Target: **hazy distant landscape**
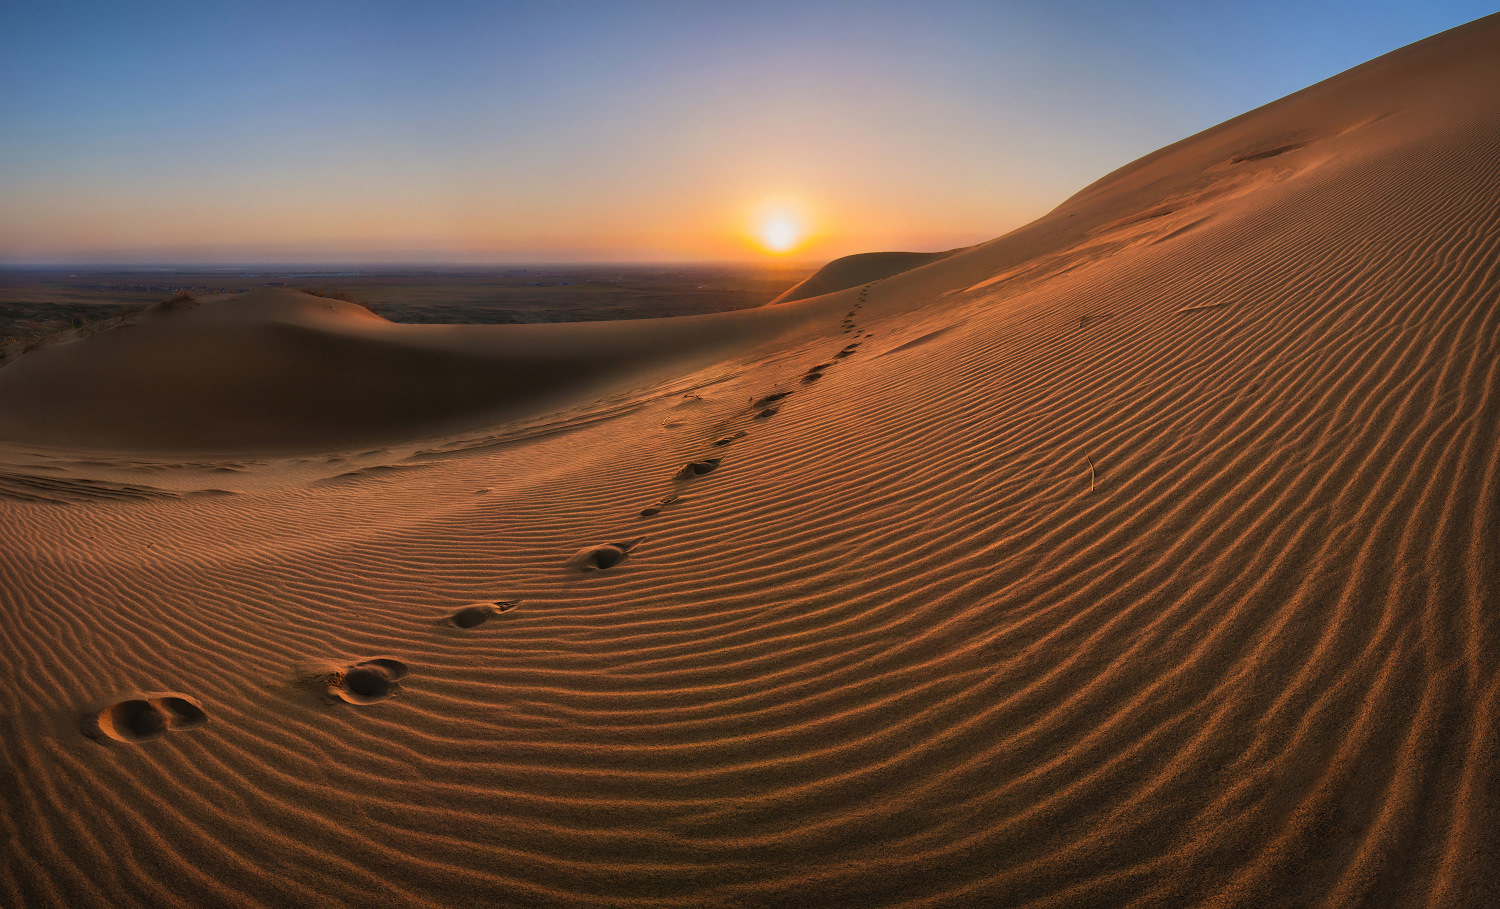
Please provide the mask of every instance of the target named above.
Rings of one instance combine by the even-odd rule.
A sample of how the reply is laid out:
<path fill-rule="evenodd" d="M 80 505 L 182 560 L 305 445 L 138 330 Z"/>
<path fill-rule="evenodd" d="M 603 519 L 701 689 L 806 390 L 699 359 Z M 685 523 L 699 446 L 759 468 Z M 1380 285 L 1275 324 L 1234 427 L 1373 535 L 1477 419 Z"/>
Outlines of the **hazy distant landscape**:
<path fill-rule="evenodd" d="M 393 322 L 485 324 L 598 321 L 694 315 L 750 308 L 766 303 L 805 277 L 815 266 L 777 261 L 758 264 L 500 266 L 480 268 L 351 269 L 347 268 L 143 269 L 16 268 L 0 270 L 0 348 L 29 343 L 52 334 L 135 312 L 181 291 L 200 296 L 244 293 L 260 287 L 277 286 L 303 289 L 360 303 Z"/>

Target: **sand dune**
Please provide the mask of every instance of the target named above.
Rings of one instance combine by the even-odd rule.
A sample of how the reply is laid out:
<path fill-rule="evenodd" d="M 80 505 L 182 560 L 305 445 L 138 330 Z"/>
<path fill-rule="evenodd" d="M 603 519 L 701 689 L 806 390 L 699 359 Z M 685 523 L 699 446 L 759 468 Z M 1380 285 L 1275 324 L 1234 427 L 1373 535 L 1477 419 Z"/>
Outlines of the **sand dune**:
<path fill-rule="evenodd" d="M 345 307 L 285 295 L 220 303 L 25 357 L 0 372 L 6 438 L 0 484 L 0 806 L 7 847 L 0 906 L 1500 906 L 1500 548 L 1500 18 L 1491 17 L 1385 57 L 1144 158 L 1096 183 L 1035 224 L 926 266 L 765 310 L 653 323 L 422 330 L 392 327 Z"/>
<path fill-rule="evenodd" d="M 464 326 L 391 324 L 361 306 L 286 289 L 269 288 L 176 310 L 149 312 L 127 327 L 36 351 L 0 372 L 0 439 L 34 444 L 159 451 L 285 451 L 356 445 L 422 437 L 547 412 L 566 395 L 598 394 L 622 383 L 632 389 L 653 377 L 673 375 L 808 322 L 809 313 L 767 309 L 650 321 Z"/>
<path fill-rule="evenodd" d="M 950 250 L 943 252 L 927 253 L 905 252 L 882 252 L 851 255 L 832 261 L 807 278 L 773 300 L 777 304 L 791 302 L 853 288 L 938 261 L 963 250 Z"/>

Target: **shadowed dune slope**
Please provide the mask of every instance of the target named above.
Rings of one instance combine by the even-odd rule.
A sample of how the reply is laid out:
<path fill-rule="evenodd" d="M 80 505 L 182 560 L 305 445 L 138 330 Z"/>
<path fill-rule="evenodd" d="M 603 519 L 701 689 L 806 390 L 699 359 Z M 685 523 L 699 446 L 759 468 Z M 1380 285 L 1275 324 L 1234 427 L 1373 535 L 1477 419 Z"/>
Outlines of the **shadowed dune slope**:
<path fill-rule="evenodd" d="M 637 384 L 779 334 L 797 322 L 798 313 L 753 312 L 632 322 L 477 326 L 412 325 L 389 323 L 361 306 L 282 289 L 268 288 L 171 312 L 150 311 L 133 325 L 31 353 L 0 372 L 0 439 L 38 444 L 148 450 L 261 451 L 361 445 L 422 436 L 543 411 L 572 395 L 597 393 L 617 383 Z"/>
<path fill-rule="evenodd" d="M 0 532 L 0 905 L 88 907 L 465 906 L 624 907 L 1481 907 L 1500 899 L 1500 46 L 1499 17 L 1412 46 L 1154 154 L 1100 181 L 1033 226 L 887 280 L 777 307 L 790 322 L 716 334 L 683 359 L 632 360 L 531 414 L 412 444 L 282 458 L 1 449 Z M 410 335 L 376 361 L 459 349 L 494 369 L 490 342 Z M 376 343 L 389 329 L 335 306 L 318 344 Z M 299 297 L 284 318 L 256 317 L 255 372 L 272 346 L 297 370 L 279 324 L 312 321 Z M 669 350 L 643 334 L 627 350 Z"/>
<path fill-rule="evenodd" d="M 905 252 L 881 252 L 857 254 L 834 260 L 772 301 L 776 305 L 831 293 L 875 281 L 943 259 L 960 250 L 942 252 L 927 253 Z"/>

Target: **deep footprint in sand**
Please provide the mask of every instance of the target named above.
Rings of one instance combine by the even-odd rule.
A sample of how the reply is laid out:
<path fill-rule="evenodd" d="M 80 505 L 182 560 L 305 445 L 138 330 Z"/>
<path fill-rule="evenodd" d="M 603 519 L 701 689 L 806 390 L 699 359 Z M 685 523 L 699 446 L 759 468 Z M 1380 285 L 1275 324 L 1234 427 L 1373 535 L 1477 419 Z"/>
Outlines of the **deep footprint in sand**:
<path fill-rule="evenodd" d="M 707 474 L 715 470 L 720 466 L 722 459 L 718 458 L 709 458 L 688 463 L 676 475 L 678 479 L 690 479 Z"/>
<path fill-rule="evenodd" d="M 587 547 L 575 554 L 569 561 L 569 565 L 580 571 L 589 572 L 614 568 L 624 562 L 629 556 L 630 552 L 646 538 L 642 537 L 628 542 L 619 542 Z"/>
<path fill-rule="evenodd" d="M 169 731 L 207 724 L 208 718 L 199 701 L 185 695 L 169 692 L 153 692 L 122 699 L 99 709 L 88 712 L 84 717 L 83 732 L 96 740 L 110 739 L 121 742 L 136 743 L 157 738 Z"/>
<path fill-rule="evenodd" d="M 392 697 L 401 689 L 400 680 L 408 674 L 407 664 L 391 658 L 376 657 L 349 664 L 316 664 L 300 666 L 296 671 L 297 682 L 316 691 L 329 701 L 340 700 L 357 705 L 369 705 Z"/>
<path fill-rule="evenodd" d="M 767 419 L 776 415 L 780 409 L 779 407 L 769 407 L 759 411 L 754 418 L 757 419 Z"/>
<path fill-rule="evenodd" d="M 792 393 L 789 391 L 781 391 L 765 395 L 752 401 L 750 406 L 754 407 L 761 408 L 785 398 Z"/>
<path fill-rule="evenodd" d="M 401 689 L 400 680 L 408 674 L 407 666 L 400 661 L 388 658 L 374 658 L 344 667 L 337 682 L 331 689 L 331 693 L 349 703 L 363 705 L 375 703 L 393 697 Z"/>
<path fill-rule="evenodd" d="M 478 626 L 498 615 L 513 610 L 519 605 L 519 601 L 496 601 L 488 603 L 476 603 L 462 608 L 447 617 L 447 622 L 459 628 L 470 629 Z"/>
<path fill-rule="evenodd" d="M 722 437 L 714 441 L 712 444 L 717 447 L 725 446 L 730 444 L 739 439 L 746 437 L 748 434 L 745 430 L 740 430 L 728 436 Z"/>

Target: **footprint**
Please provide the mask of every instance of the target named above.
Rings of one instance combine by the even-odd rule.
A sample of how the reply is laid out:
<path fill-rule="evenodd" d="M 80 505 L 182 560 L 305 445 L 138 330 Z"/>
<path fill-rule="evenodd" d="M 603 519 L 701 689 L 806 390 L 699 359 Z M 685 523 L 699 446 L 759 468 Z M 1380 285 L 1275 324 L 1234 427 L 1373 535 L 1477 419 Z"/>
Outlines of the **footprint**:
<path fill-rule="evenodd" d="M 83 732 L 95 740 L 109 739 L 131 743 L 147 741 L 159 737 L 170 730 L 189 728 L 205 724 L 208 720 L 200 702 L 185 695 L 168 692 L 153 692 L 116 701 L 84 715 Z"/>
<path fill-rule="evenodd" d="M 747 431 L 741 430 L 729 436 L 723 437 L 711 443 L 715 446 L 725 446 L 730 444 L 735 441 L 748 435 Z"/>
<path fill-rule="evenodd" d="M 807 383 L 811 383 L 823 377 L 822 372 L 810 372 L 802 377 L 802 382 Z"/>
<path fill-rule="evenodd" d="M 669 496 L 642 510 L 639 514 L 640 517 L 652 517 L 660 513 L 664 507 L 675 501 L 678 497 L 674 495 Z"/>
<path fill-rule="evenodd" d="M 569 561 L 570 565 L 582 571 L 606 570 L 617 566 L 627 559 L 630 552 L 646 538 L 642 537 L 628 542 L 620 542 L 588 547 L 575 554 Z"/>
<path fill-rule="evenodd" d="M 409 673 L 406 665 L 400 661 L 388 658 L 373 658 L 344 667 L 339 673 L 335 684 L 330 687 L 330 693 L 349 703 L 363 705 L 375 703 L 394 696 L 401 687 L 399 681 Z"/>
<path fill-rule="evenodd" d="M 720 466 L 722 459 L 718 458 L 709 458 L 688 463 L 677 474 L 678 479 L 687 479 L 708 474 Z"/>
<path fill-rule="evenodd" d="M 780 409 L 779 407 L 769 407 L 759 411 L 755 416 L 754 419 L 767 419 L 776 415 Z"/>
<path fill-rule="evenodd" d="M 519 605 L 519 601 L 497 601 L 490 603 L 477 603 L 464 607 L 447 617 L 447 621 L 458 628 L 468 629 L 476 627 L 497 615 L 513 610 Z"/>
<path fill-rule="evenodd" d="M 782 391 L 766 395 L 752 401 L 751 407 L 762 407 L 783 399 L 790 395 L 791 391 Z"/>

